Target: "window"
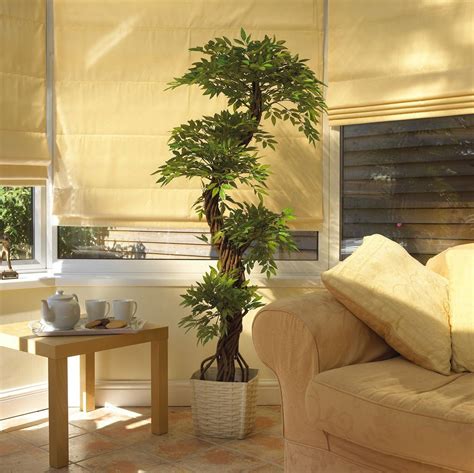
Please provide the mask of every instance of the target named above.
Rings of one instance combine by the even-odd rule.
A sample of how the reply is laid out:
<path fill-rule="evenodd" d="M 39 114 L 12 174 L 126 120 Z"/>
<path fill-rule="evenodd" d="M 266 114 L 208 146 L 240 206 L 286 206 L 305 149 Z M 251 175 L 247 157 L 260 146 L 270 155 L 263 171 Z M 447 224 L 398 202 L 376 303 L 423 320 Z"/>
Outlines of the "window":
<path fill-rule="evenodd" d="M 44 187 L 20 187 L 0 186 L 0 234 L 8 234 L 11 241 L 13 267 L 21 272 L 28 270 L 43 270 L 46 266 L 46 193 Z"/>
<path fill-rule="evenodd" d="M 361 242 L 364 235 L 380 233 L 402 244 L 415 258 L 424 263 L 432 256 L 451 246 L 474 241 L 474 115 L 459 116 L 344 126 L 341 130 L 341 259 L 347 258 Z"/>
<path fill-rule="evenodd" d="M 7 234 L 11 242 L 12 253 L 11 256 L 13 260 L 33 260 L 35 257 L 34 232 L 34 189 L 31 187 L 6 187 L 0 186 L 0 235 Z"/>
<path fill-rule="evenodd" d="M 199 230 L 195 229 L 165 230 L 110 227 L 58 227 L 58 259 L 115 259 L 154 260 L 165 259 L 198 260 L 215 259 L 216 255 L 211 246 L 198 238 L 202 234 L 209 236 L 208 229 Z M 297 231 L 293 235 L 300 251 L 292 253 L 282 253 L 278 255 L 278 260 L 309 260 L 316 261 L 318 257 L 318 232 Z"/>

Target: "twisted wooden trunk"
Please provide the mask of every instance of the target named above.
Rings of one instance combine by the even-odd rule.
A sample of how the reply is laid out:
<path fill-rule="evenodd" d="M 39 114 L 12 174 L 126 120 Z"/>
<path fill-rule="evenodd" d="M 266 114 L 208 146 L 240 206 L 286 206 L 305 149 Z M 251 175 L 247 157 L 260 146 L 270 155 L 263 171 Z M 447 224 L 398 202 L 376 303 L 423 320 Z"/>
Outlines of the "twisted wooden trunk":
<path fill-rule="evenodd" d="M 241 381 L 247 382 L 249 378 L 249 367 L 239 352 L 239 341 L 242 330 L 242 319 L 246 314 L 242 312 L 236 312 L 228 324 L 228 329 L 226 334 L 220 337 L 218 342 L 215 355 L 204 360 L 201 365 L 201 379 L 204 379 L 206 372 L 213 363 L 217 361 L 217 370 L 216 381 L 234 382 L 237 363 L 243 374 Z M 233 275 L 237 278 L 236 286 L 241 288 L 245 280 L 245 271 L 242 261 L 244 249 L 236 249 L 224 235 L 219 241 L 213 244 L 218 254 L 220 265 L 220 272 Z M 223 214 L 220 207 L 220 199 L 219 194 L 212 196 L 212 191 L 208 190 L 203 192 L 205 216 L 213 237 L 222 230 Z M 253 82 L 250 112 L 255 121 L 255 130 L 259 127 L 262 115 L 262 96 L 260 87 L 257 82 Z M 242 138 L 241 147 L 247 147 L 251 141 L 254 133 L 252 132 Z"/>

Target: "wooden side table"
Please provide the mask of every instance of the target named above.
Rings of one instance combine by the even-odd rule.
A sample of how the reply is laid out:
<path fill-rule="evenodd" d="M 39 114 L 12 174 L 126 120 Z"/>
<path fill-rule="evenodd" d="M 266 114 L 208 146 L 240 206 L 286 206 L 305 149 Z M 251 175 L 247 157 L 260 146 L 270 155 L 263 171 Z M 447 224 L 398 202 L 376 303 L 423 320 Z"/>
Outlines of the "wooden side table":
<path fill-rule="evenodd" d="M 49 450 L 50 466 L 60 468 L 69 464 L 68 439 L 67 357 L 80 355 L 81 389 L 80 397 L 82 410 L 86 411 L 95 410 L 95 352 L 149 342 L 151 343 L 151 430 L 153 434 L 165 434 L 168 430 L 168 327 L 162 327 L 147 323 L 141 332 L 133 334 L 54 337 L 38 337 L 32 334 L 27 322 L 0 325 L 0 346 L 48 358 L 49 442 Z"/>

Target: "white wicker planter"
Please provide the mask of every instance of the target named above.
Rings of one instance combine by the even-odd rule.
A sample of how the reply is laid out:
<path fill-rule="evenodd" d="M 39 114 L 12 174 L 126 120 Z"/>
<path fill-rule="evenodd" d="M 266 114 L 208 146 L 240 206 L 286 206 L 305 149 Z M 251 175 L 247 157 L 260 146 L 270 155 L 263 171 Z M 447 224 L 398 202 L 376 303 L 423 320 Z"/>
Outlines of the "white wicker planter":
<path fill-rule="evenodd" d="M 248 382 L 215 382 L 216 368 L 211 368 L 206 375 L 206 380 L 201 380 L 199 371 L 193 374 L 191 379 L 192 397 L 192 409 L 194 428 L 197 435 L 225 438 L 231 438 L 244 439 L 255 427 L 258 375 L 258 370 L 250 369 Z"/>

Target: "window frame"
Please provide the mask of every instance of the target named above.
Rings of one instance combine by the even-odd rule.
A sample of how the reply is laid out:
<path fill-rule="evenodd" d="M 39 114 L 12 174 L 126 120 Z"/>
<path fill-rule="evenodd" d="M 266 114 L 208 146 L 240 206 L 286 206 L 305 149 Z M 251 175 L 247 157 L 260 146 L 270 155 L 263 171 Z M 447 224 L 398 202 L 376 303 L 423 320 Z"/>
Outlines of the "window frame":
<path fill-rule="evenodd" d="M 41 272 L 47 269 L 47 259 L 46 216 L 47 212 L 46 207 L 46 189 L 43 185 L 42 187 L 37 186 L 33 188 L 33 207 L 32 211 L 33 223 L 33 258 L 28 260 L 13 260 L 12 265 L 14 270 L 25 273 Z"/>
<path fill-rule="evenodd" d="M 331 165 L 329 170 L 330 174 L 329 179 L 329 185 L 330 189 L 328 194 L 329 204 L 329 213 L 330 219 L 328 232 L 329 234 L 328 268 L 333 267 L 341 261 L 340 256 L 340 235 L 342 214 L 341 209 L 342 197 L 341 193 L 342 185 L 342 176 L 341 155 L 342 149 L 341 145 L 342 135 L 342 127 L 338 126 L 331 126 L 329 134 L 330 148 L 329 158 Z"/>
<path fill-rule="evenodd" d="M 459 115 L 439 112 L 438 114 L 431 114 L 427 116 L 392 119 L 388 120 L 376 120 L 378 119 L 360 121 L 356 123 L 347 123 L 342 126 L 335 126 L 331 127 L 331 140 L 333 140 L 331 158 L 333 169 L 336 173 L 336 167 L 338 178 L 332 180 L 331 202 L 333 202 L 331 224 L 331 239 L 333 248 L 330 259 L 330 268 L 342 260 L 343 222 L 343 192 L 344 170 L 344 127 L 354 125 L 366 125 L 377 124 L 383 122 L 410 121 L 414 121 L 426 118 L 441 119 Z M 469 112 L 465 115 L 472 115 Z"/>
<path fill-rule="evenodd" d="M 318 260 L 308 260 L 278 261 L 278 270 L 275 280 L 295 281 L 305 281 L 311 285 L 319 283 L 321 273 L 329 268 L 333 259 L 335 235 L 339 240 L 338 229 L 332 229 L 332 222 L 339 217 L 339 202 L 335 203 L 333 197 L 333 191 L 339 192 L 339 177 L 340 168 L 338 160 L 333 157 L 339 155 L 339 127 L 330 127 L 327 115 L 322 118 L 322 161 L 323 183 L 323 222 L 318 231 Z M 102 277 L 123 278 L 150 276 L 167 279 L 197 279 L 211 266 L 216 267 L 217 260 L 197 260 L 193 259 L 133 260 L 77 259 L 58 259 L 58 226 L 56 222 L 48 227 L 48 233 L 51 243 L 51 260 L 49 266 L 54 275 L 93 275 Z M 268 281 L 257 267 L 249 274 L 251 279 L 257 281 Z M 52 193 L 52 184 L 49 185 Z"/>

